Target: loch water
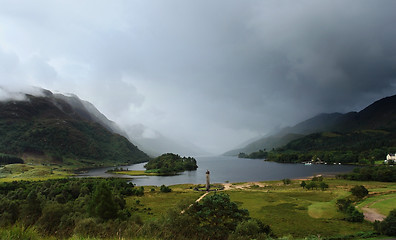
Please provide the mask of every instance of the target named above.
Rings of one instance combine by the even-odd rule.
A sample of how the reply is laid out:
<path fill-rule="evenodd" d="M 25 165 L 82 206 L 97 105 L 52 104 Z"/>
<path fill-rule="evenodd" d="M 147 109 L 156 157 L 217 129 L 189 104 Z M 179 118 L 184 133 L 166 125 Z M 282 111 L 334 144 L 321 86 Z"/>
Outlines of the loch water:
<path fill-rule="evenodd" d="M 187 171 L 174 176 L 141 176 L 135 177 L 105 173 L 106 171 L 114 168 L 104 168 L 92 169 L 82 175 L 84 176 L 97 177 L 120 177 L 131 178 L 131 181 L 138 186 L 147 186 L 154 185 L 159 186 L 163 184 L 168 185 L 192 183 L 193 184 L 205 184 L 205 171 L 210 170 L 210 178 L 212 183 L 223 183 L 227 181 L 231 183 L 238 182 L 264 181 L 269 180 L 278 180 L 286 178 L 293 179 L 300 178 L 304 178 L 320 174 L 325 175 L 333 175 L 352 171 L 355 166 L 347 165 L 331 165 L 319 164 L 315 165 L 293 164 L 278 163 L 265 161 L 261 159 L 244 159 L 235 157 L 221 156 L 214 156 L 210 157 L 196 157 L 198 168 L 196 171 Z M 132 170 L 144 170 L 144 163 L 127 166 L 122 166 L 122 168 Z"/>

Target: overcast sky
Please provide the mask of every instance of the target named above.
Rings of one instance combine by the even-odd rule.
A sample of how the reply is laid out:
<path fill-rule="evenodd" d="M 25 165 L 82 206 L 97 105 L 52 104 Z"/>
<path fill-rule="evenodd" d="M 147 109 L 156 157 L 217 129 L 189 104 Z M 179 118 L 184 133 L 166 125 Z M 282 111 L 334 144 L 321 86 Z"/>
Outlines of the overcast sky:
<path fill-rule="evenodd" d="M 352 0 L 307 1 L 255 0 L 240 1 L 224 0 L 209 0 L 191 1 L 187 0 L 111 1 L 0 0 L 0 84 L 12 88 L 35 86 L 65 93 L 73 93 L 91 102 L 109 118 L 123 126 L 142 124 L 176 140 L 189 141 L 213 153 L 220 153 L 230 149 L 251 138 L 265 134 L 277 128 L 292 125 L 322 112 L 359 110 L 375 100 L 396 93 L 396 1 Z"/>

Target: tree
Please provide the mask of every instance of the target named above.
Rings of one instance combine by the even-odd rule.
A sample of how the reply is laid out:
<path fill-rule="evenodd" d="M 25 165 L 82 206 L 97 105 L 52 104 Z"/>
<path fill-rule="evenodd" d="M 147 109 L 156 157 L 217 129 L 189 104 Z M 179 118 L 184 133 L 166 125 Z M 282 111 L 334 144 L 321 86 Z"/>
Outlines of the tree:
<path fill-rule="evenodd" d="M 364 216 L 363 213 L 359 212 L 354 206 L 350 205 L 346 210 L 347 216 L 345 219 L 350 222 L 362 222 L 364 220 Z"/>
<path fill-rule="evenodd" d="M 43 208 L 42 215 L 38 222 L 38 223 L 40 230 L 41 230 L 47 234 L 54 234 L 58 229 L 59 224 L 60 226 L 61 219 L 68 211 L 67 207 L 65 205 L 57 203 L 50 203 Z"/>
<path fill-rule="evenodd" d="M 109 188 L 105 182 L 102 182 L 98 185 L 97 185 L 95 190 L 92 195 L 91 201 L 89 203 L 88 208 L 88 212 L 89 212 L 91 216 L 98 217 L 104 220 L 113 219 L 117 217 L 118 208 L 119 208 L 115 202 L 112 194 Z"/>
<path fill-rule="evenodd" d="M 240 237 L 246 237 L 242 239 L 246 239 L 247 236 L 248 238 L 249 239 L 260 239 L 264 238 L 267 239 L 267 236 L 271 236 L 272 235 L 272 231 L 269 225 L 265 225 L 261 220 L 255 219 L 249 219 L 251 220 L 244 221 L 239 223 L 231 237 L 231 239 L 235 238 L 236 239 L 240 239 Z"/>
<path fill-rule="evenodd" d="M 20 216 L 22 216 L 24 224 L 28 226 L 33 225 L 41 215 L 42 212 L 41 203 L 40 199 L 37 196 L 37 192 L 33 189 L 28 195 L 26 200 L 27 202 L 26 204 L 22 205 L 22 207 Z"/>
<path fill-rule="evenodd" d="M 328 188 L 329 188 L 329 185 L 328 184 L 324 182 L 320 182 L 319 186 L 321 189 L 323 191 Z"/>
<path fill-rule="evenodd" d="M 302 181 L 300 185 L 302 188 L 305 188 L 307 184 L 306 183 L 305 181 Z"/>
<path fill-rule="evenodd" d="M 160 190 L 161 192 L 166 193 L 167 193 L 172 191 L 172 189 L 164 185 L 161 185 Z"/>
<path fill-rule="evenodd" d="M 285 186 L 286 185 L 287 185 L 291 183 L 291 180 L 287 178 L 286 179 L 282 179 L 282 180 Z"/>
<path fill-rule="evenodd" d="M 309 191 L 310 190 L 315 188 L 316 190 L 318 186 L 316 182 L 314 181 L 312 181 L 310 182 L 306 185 L 306 187 Z"/>
<path fill-rule="evenodd" d="M 343 198 L 342 199 L 338 199 L 336 203 L 338 210 L 342 212 L 346 212 L 346 211 L 348 208 L 352 203 L 353 202 L 349 199 Z"/>
<path fill-rule="evenodd" d="M 360 199 L 368 195 L 368 191 L 365 187 L 361 185 L 359 187 L 358 185 L 354 187 L 350 190 L 352 192 L 352 196 L 353 195 Z"/>
<path fill-rule="evenodd" d="M 389 215 L 381 222 L 376 222 L 375 225 L 376 230 L 383 234 L 390 236 L 396 236 L 396 208 L 389 213 Z"/>
<path fill-rule="evenodd" d="M 234 231 L 240 222 L 245 221 L 249 219 L 249 212 L 245 209 L 239 209 L 236 203 L 230 201 L 229 195 L 222 193 L 208 196 L 199 202 L 192 205 L 186 212 L 193 220 L 193 221 L 197 223 L 196 230 L 201 234 L 202 232 L 206 238 L 215 239 L 226 239 L 229 233 Z"/>

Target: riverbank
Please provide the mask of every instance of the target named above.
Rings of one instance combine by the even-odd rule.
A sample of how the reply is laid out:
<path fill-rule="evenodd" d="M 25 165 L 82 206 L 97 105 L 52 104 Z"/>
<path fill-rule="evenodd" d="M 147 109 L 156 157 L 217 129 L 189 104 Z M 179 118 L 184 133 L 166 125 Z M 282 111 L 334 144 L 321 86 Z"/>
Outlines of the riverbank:
<path fill-rule="evenodd" d="M 171 176 L 169 175 L 162 175 L 158 173 L 151 172 L 147 172 L 144 170 L 124 170 L 122 171 L 108 171 L 108 173 L 119 174 L 123 175 L 136 176 Z"/>

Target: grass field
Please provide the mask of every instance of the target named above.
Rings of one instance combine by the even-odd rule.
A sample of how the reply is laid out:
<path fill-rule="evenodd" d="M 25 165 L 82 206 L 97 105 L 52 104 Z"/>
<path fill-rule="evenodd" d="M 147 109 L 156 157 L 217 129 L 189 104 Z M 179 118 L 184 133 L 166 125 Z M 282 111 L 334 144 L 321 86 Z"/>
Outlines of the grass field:
<path fill-rule="evenodd" d="M 11 164 L 0 167 L 0 182 L 6 182 L 24 180 L 38 181 L 40 180 L 55 179 L 68 177 L 74 175 L 67 169 L 60 168 L 56 166 L 36 164 Z"/>
<path fill-rule="evenodd" d="M 346 197 L 352 194 L 348 191 L 355 185 L 364 185 L 369 191 L 369 196 L 356 206 L 360 208 L 370 206 L 386 216 L 396 205 L 396 183 L 354 181 L 335 179 L 324 179 L 330 186 L 326 191 L 316 190 L 307 190 L 300 187 L 301 180 L 292 180 L 291 184 L 286 185 L 281 181 L 272 181 L 249 183 L 237 183 L 229 184 L 229 190 L 221 191 L 230 195 L 231 200 L 237 203 L 239 207 L 247 209 L 253 218 L 261 219 L 265 224 L 269 224 L 274 232 L 278 237 L 289 236 L 296 238 L 301 238 L 312 235 L 325 237 L 330 236 L 343 236 L 360 232 L 368 232 L 373 230 L 373 226 L 370 222 L 354 223 L 345 221 L 343 213 L 337 212 L 336 203 L 337 199 Z M 187 184 L 170 186 L 172 192 L 163 194 L 158 186 L 145 186 L 145 195 L 140 197 L 135 196 L 125 198 L 127 208 L 131 210 L 132 214 L 144 222 L 162 217 L 172 208 L 183 205 L 188 206 L 205 193 L 192 190 L 197 185 Z M 62 178 L 67 177 L 71 174 L 64 169 L 54 166 L 26 164 L 13 164 L 0 168 L 0 181 L 29 180 L 43 180 L 53 178 Z"/>
<path fill-rule="evenodd" d="M 291 184 L 285 185 L 280 181 L 272 181 L 248 184 L 244 183 L 231 184 L 231 190 L 223 191 L 230 195 L 231 200 L 237 203 L 239 207 L 248 209 L 251 217 L 260 219 L 265 223 L 270 225 L 274 232 L 279 237 L 291 235 L 296 238 L 306 237 L 310 235 L 331 236 L 354 234 L 358 232 L 366 232 L 374 230 L 372 224 L 368 222 L 358 223 L 345 222 L 343 213 L 338 212 L 335 204 L 338 199 L 350 195 L 349 190 L 356 185 L 363 185 L 371 191 L 382 192 L 390 192 L 396 190 L 396 185 L 392 183 L 370 182 L 361 182 L 333 179 L 324 180 L 331 186 L 327 191 L 302 189 L 299 185 L 301 181 L 293 180 Z M 161 193 L 158 187 L 145 187 L 145 195 L 141 197 L 129 197 L 127 200 L 127 206 L 133 209 L 143 220 L 154 219 L 165 214 L 168 208 L 176 206 L 182 201 L 191 203 L 204 193 L 191 190 L 195 185 L 184 184 L 172 186 L 172 193 Z M 388 195 L 389 199 L 382 202 L 381 208 L 385 209 L 393 204 L 396 199 L 396 194 L 392 195 Z M 367 201 L 372 200 L 370 196 Z M 154 189 L 153 193 L 150 188 Z"/>
<path fill-rule="evenodd" d="M 126 198 L 127 207 L 131 209 L 133 213 L 138 215 L 142 220 L 146 220 L 158 218 L 164 215 L 169 209 L 177 206 L 184 203 L 187 204 L 191 204 L 203 194 L 203 192 L 194 191 L 190 189 L 190 185 L 184 184 L 186 185 L 179 185 L 171 186 L 172 192 L 168 193 L 164 193 L 160 192 L 160 188 L 155 186 L 151 187 L 145 187 L 145 192 L 144 196 L 140 197 L 135 196 Z"/>
<path fill-rule="evenodd" d="M 388 215 L 391 210 L 396 209 L 396 193 L 392 193 L 388 194 L 384 193 L 385 194 L 377 195 L 373 196 L 366 199 L 358 204 L 357 207 L 360 209 L 364 207 L 368 207 L 372 208 L 376 210 L 380 213 L 386 216 Z"/>
<path fill-rule="evenodd" d="M 334 236 L 339 234 L 344 235 L 354 233 L 360 231 L 368 231 L 373 229 L 370 223 L 350 223 L 342 220 L 343 216 L 341 213 L 337 212 L 336 207 L 333 203 L 338 196 L 329 191 L 303 191 L 299 192 L 290 192 L 278 191 L 265 192 L 231 191 L 227 192 L 230 196 L 232 200 L 237 202 L 241 207 L 249 210 L 251 217 L 257 218 L 270 225 L 277 236 L 291 235 L 295 237 L 301 237 L 309 235 Z"/>

